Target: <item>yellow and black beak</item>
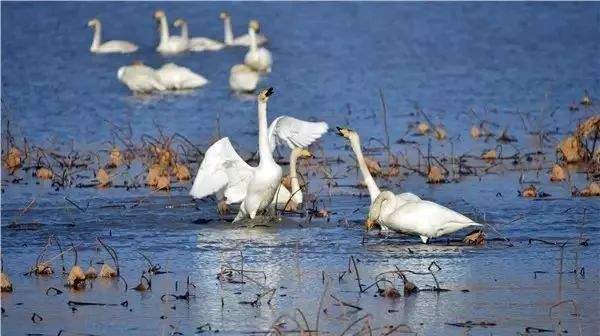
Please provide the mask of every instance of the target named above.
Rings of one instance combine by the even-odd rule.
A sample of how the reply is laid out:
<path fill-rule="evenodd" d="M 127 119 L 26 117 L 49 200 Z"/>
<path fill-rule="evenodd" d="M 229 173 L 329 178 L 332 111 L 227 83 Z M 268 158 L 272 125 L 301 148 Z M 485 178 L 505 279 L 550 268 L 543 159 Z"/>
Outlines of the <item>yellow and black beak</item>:
<path fill-rule="evenodd" d="M 373 220 L 369 218 L 367 218 L 365 222 L 365 226 L 367 231 L 369 231 L 374 228 L 374 227 L 378 225 L 375 220 Z"/>

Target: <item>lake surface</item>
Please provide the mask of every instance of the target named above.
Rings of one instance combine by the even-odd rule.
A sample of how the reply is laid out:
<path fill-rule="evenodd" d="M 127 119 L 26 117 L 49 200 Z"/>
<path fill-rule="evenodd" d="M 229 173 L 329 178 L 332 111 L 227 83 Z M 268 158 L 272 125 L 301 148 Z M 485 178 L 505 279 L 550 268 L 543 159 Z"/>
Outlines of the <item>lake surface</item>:
<path fill-rule="evenodd" d="M 600 96 L 600 3 L 484 3 L 478 4 L 418 3 L 2 3 L 2 131 L 9 119 L 12 135 L 60 152 L 109 150 L 118 141 L 113 130 L 130 125 L 134 136 L 180 133 L 204 150 L 216 135 L 229 136 L 241 153 L 256 151 L 256 114 L 254 98 L 234 96 L 228 89 L 229 67 L 244 60 L 245 48 L 163 57 L 155 51 L 157 36 L 152 13 L 163 8 L 171 22 L 181 16 L 189 21 L 191 35 L 223 39 L 219 11 L 231 12 L 235 35 L 245 32 L 248 19 L 258 18 L 274 58 L 273 72 L 261 80 L 260 87 L 274 86 L 276 94 L 269 101 L 270 120 L 281 114 L 348 126 L 359 132 L 365 146 L 375 148 L 385 139 L 379 91 L 385 95 L 392 149 L 416 165 L 419 150 L 426 153 L 429 137 L 415 136 L 411 124 L 424 118 L 415 105 L 435 124 L 443 124 L 450 139 L 431 142 L 431 155 L 448 157 L 452 152 L 476 156 L 498 144 L 493 139 L 475 141 L 468 136 L 470 127 L 486 119 L 496 133 L 505 129 L 519 141 L 501 145 L 503 158 L 542 150 L 542 159 L 516 167 L 506 159 L 488 173 L 464 177 L 457 183 L 430 185 L 418 174 L 377 180 L 380 185 L 395 191 L 408 190 L 487 223 L 488 242 L 483 246 L 466 246 L 440 239 L 426 246 L 413 237 L 365 232 L 363 223 L 369 202 L 364 189 L 358 189 L 354 160 L 342 139 L 330 133 L 322 138 L 314 160 L 300 168 L 319 207 L 333 212 L 329 219 L 294 216 L 251 229 L 219 220 L 213 200 L 193 202 L 187 195 L 188 182 L 166 193 L 142 189 L 55 188 L 31 178 L 31 171 L 16 174 L 25 179 L 19 184 L 2 168 L 2 254 L 4 271 L 10 275 L 15 291 L 2 296 L 2 334 L 91 335 L 161 335 L 215 332 L 234 335 L 265 332 L 285 313 L 302 321 L 295 308 L 305 313 L 310 327 L 323 333 L 338 334 L 367 313 L 374 334 L 385 334 L 384 326 L 405 324 L 395 333 L 501 335 L 523 333 L 531 327 L 585 335 L 600 334 L 599 272 L 600 204 L 597 198 L 571 198 L 571 186 L 583 187 L 587 180 L 580 167 L 571 167 L 570 182 L 549 183 L 547 169 L 555 159 L 554 145 L 582 119 L 598 113 L 598 105 L 570 112 L 587 89 L 592 98 Z M 76 244 L 81 266 L 111 260 L 94 239 L 100 236 L 117 250 L 127 291 L 122 281 L 97 280 L 85 291 L 66 290 L 63 277 L 24 276 L 51 234 L 59 237 L 63 245 Z M 117 68 L 138 59 L 155 68 L 169 61 L 190 68 L 211 80 L 203 89 L 184 94 L 159 94 L 148 97 L 135 97 L 116 79 Z M 442 268 L 434 274 L 446 292 L 423 292 L 394 299 L 376 296 L 376 288 L 359 292 L 354 267 L 349 267 L 349 257 L 355 257 L 362 284 L 370 285 L 379 273 L 401 268 L 425 273 L 433 260 Z M 92 33 L 85 23 L 94 16 L 102 19 L 104 39 L 126 39 L 141 46 L 136 54 L 96 56 L 89 53 Z M 152 291 L 141 293 L 132 290 L 146 264 L 139 250 L 170 273 L 152 276 Z M 243 269 L 265 272 L 247 274 L 261 284 L 220 282 L 216 276 L 226 264 L 240 268 L 243 254 Z M 552 196 L 531 201 L 517 196 L 521 176 Z M 315 161 L 325 158 L 342 160 L 330 164 L 338 185 L 329 189 Z M 183 294 L 188 275 L 196 297 L 187 300 L 160 300 L 165 293 Z M 266 287 L 276 289 L 270 304 L 248 305 Z M 467 329 L 446 324 L 467 321 L 496 323 L 492 326 Z M 434 284 L 431 275 L 408 277 L 421 289 Z M 69 300 L 118 304 L 114 306 L 68 306 Z M 560 247 L 528 240 L 532 238 L 566 243 L 562 259 Z M 45 295 L 49 286 L 65 290 L 60 296 Z M 575 300 L 577 315 L 569 303 L 550 308 L 562 300 Z M 540 147 L 535 133 L 544 132 L 548 138 Z M 299 329 L 289 318 L 284 328 Z M 41 322 L 30 320 L 34 312 L 43 317 Z M 403 281 L 387 276 L 400 289 Z M 365 328 L 362 320 L 349 333 Z M 382 151 L 371 154 L 385 163 Z M 335 298 L 363 309 L 340 305 Z M 67 266 L 72 263 L 73 254 L 65 254 Z M 57 247 L 52 247 L 48 257 L 58 255 Z M 460 240 L 468 231 L 449 237 Z M 401 138 L 415 143 L 396 143 Z"/>

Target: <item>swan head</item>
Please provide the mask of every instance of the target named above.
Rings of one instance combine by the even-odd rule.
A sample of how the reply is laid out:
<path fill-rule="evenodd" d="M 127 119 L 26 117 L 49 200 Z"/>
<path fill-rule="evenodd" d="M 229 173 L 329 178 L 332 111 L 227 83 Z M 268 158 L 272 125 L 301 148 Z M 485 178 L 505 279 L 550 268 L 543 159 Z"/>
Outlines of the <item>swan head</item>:
<path fill-rule="evenodd" d="M 88 27 L 95 27 L 100 24 L 100 21 L 96 18 L 92 18 L 94 19 L 89 20 L 87 24 Z"/>
<path fill-rule="evenodd" d="M 257 33 L 261 32 L 260 31 L 260 25 L 258 20 L 251 20 L 249 23 L 249 28 L 253 30 Z"/>
<path fill-rule="evenodd" d="M 176 27 L 180 27 L 184 25 L 185 23 L 186 25 L 186 21 L 180 18 L 178 18 L 178 19 L 174 21 L 173 26 Z"/>
<path fill-rule="evenodd" d="M 339 126 L 335 128 L 337 129 L 336 134 L 345 138 L 349 140 L 358 139 L 358 134 L 354 131 L 348 128 L 344 127 L 339 127 Z"/>
<path fill-rule="evenodd" d="M 155 18 L 153 19 L 159 20 L 166 17 L 166 15 L 164 11 L 162 10 L 159 10 L 155 11 L 153 17 Z"/>
<path fill-rule="evenodd" d="M 262 90 L 259 94 L 258 97 L 258 101 L 261 102 L 266 103 L 271 95 L 275 92 L 271 86 L 270 88 Z"/>
<path fill-rule="evenodd" d="M 382 207 L 384 204 L 384 202 L 395 202 L 395 195 L 390 191 L 382 191 L 376 198 L 372 205 L 370 207 L 368 215 L 365 224 L 367 230 L 370 230 L 376 226 L 379 225 L 378 222 L 380 218 L 381 214 Z"/>
<path fill-rule="evenodd" d="M 221 12 L 219 16 L 221 18 L 219 19 L 225 20 L 230 18 L 230 14 L 227 12 Z"/>

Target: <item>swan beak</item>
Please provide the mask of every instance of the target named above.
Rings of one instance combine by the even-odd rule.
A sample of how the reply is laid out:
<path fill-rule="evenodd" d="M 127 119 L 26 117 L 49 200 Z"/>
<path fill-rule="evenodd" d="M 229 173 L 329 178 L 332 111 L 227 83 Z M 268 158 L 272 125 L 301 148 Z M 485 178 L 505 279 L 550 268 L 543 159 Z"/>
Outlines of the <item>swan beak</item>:
<path fill-rule="evenodd" d="M 269 87 L 266 92 L 266 94 L 265 92 L 266 97 L 270 97 L 274 92 L 274 91 L 273 87 Z"/>
<path fill-rule="evenodd" d="M 366 230 L 368 231 L 374 228 L 376 225 L 377 224 L 376 221 L 369 218 L 368 217 L 365 223 Z"/>
<path fill-rule="evenodd" d="M 348 138 L 349 136 L 349 129 L 341 127 L 337 126 L 339 127 L 336 127 L 337 131 L 335 132 L 336 134 L 345 138 Z"/>

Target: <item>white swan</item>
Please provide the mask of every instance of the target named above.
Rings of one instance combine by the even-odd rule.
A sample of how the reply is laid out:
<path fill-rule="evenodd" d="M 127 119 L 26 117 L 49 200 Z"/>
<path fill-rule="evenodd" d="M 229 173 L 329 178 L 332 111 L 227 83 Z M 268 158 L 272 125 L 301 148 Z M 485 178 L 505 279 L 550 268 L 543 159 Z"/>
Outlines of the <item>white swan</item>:
<path fill-rule="evenodd" d="M 244 59 L 244 63 L 249 66 L 258 71 L 263 72 L 271 72 L 272 62 L 272 57 L 270 52 L 266 48 L 262 47 L 258 47 L 256 39 L 256 35 L 260 29 L 258 22 L 254 20 L 249 22 L 249 27 L 250 45 L 250 49 L 246 54 Z"/>
<path fill-rule="evenodd" d="M 188 41 L 180 36 L 169 36 L 169 29 L 165 12 L 161 10 L 157 10 L 154 14 L 154 18 L 159 22 L 160 35 L 160 39 L 159 44 L 157 47 L 157 51 L 164 54 L 174 54 L 181 53 L 186 51 L 188 47 Z"/>
<path fill-rule="evenodd" d="M 267 90 L 263 90 L 258 96 L 259 152 L 260 160 L 258 167 L 251 167 L 237 154 L 227 137 L 221 139 L 209 147 L 199 168 L 192 187 L 189 194 L 195 198 L 202 198 L 212 194 L 224 195 L 228 204 L 241 202 L 240 210 L 234 221 L 249 217 L 253 219 L 259 211 L 265 210 L 272 202 L 281 181 L 282 169 L 273 159 L 272 152 L 278 143 L 285 143 L 292 148 L 308 146 L 328 130 L 327 124 L 323 122 L 308 122 L 285 116 L 277 117 L 267 129 L 267 99 L 274 91 L 270 88 Z"/>
<path fill-rule="evenodd" d="M 176 90 L 191 89 L 197 88 L 203 86 L 208 83 L 208 80 L 202 76 L 193 72 L 189 69 L 185 67 L 179 66 L 173 63 L 167 63 L 155 72 L 160 82 L 168 89 Z"/>
<path fill-rule="evenodd" d="M 94 28 L 94 34 L 92 44 L 89 50 L 93 53 L 132 53 L 138 50 L 138 46 L 132 43 L 127 41 L 115 40 L 107 41 L 102 44 L 102 36 L 101 31 L 102 27 L 101 22 L 96 18 L 92 18 L 88 23 L 88 27 Z"/>
<path fill-rule="evenodd" d="M 259 73 L 250 67 L 244 64 L 237 64 L 232 67 L 230 71 L 229 83 L 230 87 L 233 91 L 240 92 L 253 92 L 256 88 L 258 82 L 260 78 Z"/>
<path fill-rule="evenodd" d="M 238 37 L 234 38 L 232 27 L 231 18 L 230 14 L 226 12 L 220 13 L 220 17 L 224 22 L 224 41 L 227 46 L 239 46 L 250 47 L 251 43 L 250 34 L 245 34 Z M 260 46 L 268 42 L 267 38 L 261 34 L 256 35 L 257 46 Z"/>
<path fill-rule="evenodd" d="M 385 230 L 389 229 L 407 234 L 418 235 L 423 243 L 427 243 L 429 239 L 452 233 L 469 226 L 482 226 L 461 214 L 433 202 L 423 200 L 411 193 L 404 193 L 396 195 L 389 191 L 380 191 L 370 173 L 364 159 L 358 134 L 352 130 L 338 127 L 338 134 L 349 140 L 358 162 L 359 167 L 369 191 L 371 203 L 366 225 L 369 230 L 377 223 Z"/>
<path fill-rule="evenodd" d="M 289 167 L 289 174 L 291 191 L 281 183 L 276 193 L 276 196 L 271 203 L 283 206 L 287 210 L 296 210 L 298 206 L 302 204 L 303 200 L 303 195 L 299 183 L 296 166 L 298 158 L 310 158 L 312 155 L 308 149 L 297 147 L 292 149 L 290 156 Z"/>
<path fill-rule="evenodd" d="M 187 42 L 187 49 L 194 52 L 211 51 L 217 51 L 223 49 L 225 46 L 225 44 L 219 41 L 203 37 L 189 38 L 189 34 L 187 22 L 182 19 L 177 19 L 174 23 L 174 27 L 180 27 L 181 31 L 181 38 Z"/>
<path fill-rule="evenodd" d="M 162 91 L 166 90 L 165 86 L 160 81 L 154 69 L 139 62 L 136 62 L 129 66 L 124 66 L 119 68 L 117 74 L 118 79 L 124 83 L 131 91 L 138 93 L 147 93 L 158 90 L 158 91 Z"/>

